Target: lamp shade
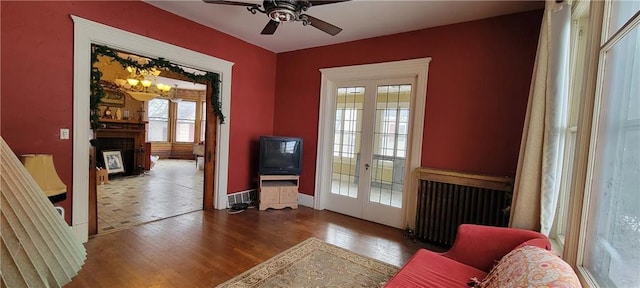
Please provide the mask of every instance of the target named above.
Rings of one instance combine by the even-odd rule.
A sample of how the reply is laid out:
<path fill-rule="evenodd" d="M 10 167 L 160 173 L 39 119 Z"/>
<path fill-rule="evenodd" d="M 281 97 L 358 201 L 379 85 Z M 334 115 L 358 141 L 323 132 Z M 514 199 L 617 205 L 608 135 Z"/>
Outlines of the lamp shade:
<path fill-rule="evenodd" d="M 11 150 L 4 140 L 0 137 L 0 238 L 0 287 L 61 287 L 70 281 L 80 269 L 86 258 L 86 251 L 81 242 L 73 236 L 71 229 L 57 212 L 40 187 Z"/>
<path fill-rule="evenodd" d="M 160 95 L 155 94 L 153 93 L 139 92 L 127 91 L 128 94 L 133 98 L 139 101 L 148 101 L 160 96 Z"/>
<path fill-rule="evenodd" d="M 55 168 L 52 155 L 44 154 L 26 154 L 20 156 L 21 160 L 27 171 L 28 171 L 47 197 L 55 196 L 64 193 L 66 193 L 67 189 L 66 185 L 60 179 Z"/>

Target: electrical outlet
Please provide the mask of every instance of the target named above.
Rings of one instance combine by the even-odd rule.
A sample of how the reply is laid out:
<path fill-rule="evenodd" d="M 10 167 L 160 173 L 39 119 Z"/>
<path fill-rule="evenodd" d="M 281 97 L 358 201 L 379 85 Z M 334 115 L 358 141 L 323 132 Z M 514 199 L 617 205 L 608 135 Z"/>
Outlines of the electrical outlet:
<path fill-rule="evenodd" d="M 67 140 L 65 139 L 69 139 L 69 129 L 65 128 L 61 128 L 60 131 L 60 139 Z"/>

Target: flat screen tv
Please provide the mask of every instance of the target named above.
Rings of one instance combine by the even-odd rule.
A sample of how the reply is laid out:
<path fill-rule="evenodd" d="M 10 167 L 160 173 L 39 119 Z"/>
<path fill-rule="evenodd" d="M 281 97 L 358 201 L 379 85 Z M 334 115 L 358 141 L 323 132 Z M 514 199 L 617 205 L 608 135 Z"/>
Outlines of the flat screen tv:
<path fill-rule="evenodd" d="M 258 173 L 262 175 L 300 175 L 302 170 L 302 153 L 303 143 L 302 138 L 275 136 L 261 136 L 260 139 L 259 166 Z"/>

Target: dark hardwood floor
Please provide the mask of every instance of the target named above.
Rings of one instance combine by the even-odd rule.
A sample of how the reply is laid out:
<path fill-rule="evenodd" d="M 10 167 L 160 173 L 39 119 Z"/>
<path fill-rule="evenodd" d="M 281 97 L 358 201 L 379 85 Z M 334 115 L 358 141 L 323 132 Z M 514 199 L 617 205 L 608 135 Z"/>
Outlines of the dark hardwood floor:
<path fill-rule="evenodd" d="M 403 265 L 418 248 L 437 249 L 421 242 L 415 243 L 403 238 L 403 230 L 377 224 L 328 211 L 319 211 L 305 207 L 293 209 L 259 211 L 253 208 L 238 214 L 229 214 L 220 210 L 198 211 L 91 238 L 86 244 L 88 257 L 80 272 L 67 287 L 212 287 L 233 277 L 310 237 L 314 237 L 358 253 L 398 266 Z"/>

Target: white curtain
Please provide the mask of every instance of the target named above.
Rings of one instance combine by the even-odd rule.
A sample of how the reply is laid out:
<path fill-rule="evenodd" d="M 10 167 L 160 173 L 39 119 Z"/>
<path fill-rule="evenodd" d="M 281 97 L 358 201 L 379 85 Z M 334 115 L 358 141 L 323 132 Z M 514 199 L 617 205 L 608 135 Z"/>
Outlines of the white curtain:
<path fill-rule="evenodd" d="M 564 149 L 564 136 L 567 120 L 567 103 L 569 84 L 569 63 L 570 23 L 571 16 L 568 4 L 559 4 L 554 1 L 546 1 L 545 9 L 540 32 L 538 47 L 522 137 L 511 210 L 510 227 L 520 228 L 539 231 L 548 236 L 554 220 L 560 186 L 562 161 Z"/>

